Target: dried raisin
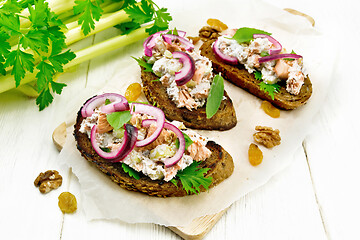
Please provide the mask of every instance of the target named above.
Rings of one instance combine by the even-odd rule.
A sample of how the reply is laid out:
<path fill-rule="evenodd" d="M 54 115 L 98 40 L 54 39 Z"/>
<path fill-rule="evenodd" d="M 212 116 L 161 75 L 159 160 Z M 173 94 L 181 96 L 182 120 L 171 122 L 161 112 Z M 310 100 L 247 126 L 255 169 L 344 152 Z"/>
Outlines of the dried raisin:
<path fill-rule="evenodd" d="M 263 154 L 262 152 L 256 144 L 251 143 L 249 147 L 248 153 L 249 161 L 252 166 L 256 166 L 260 164 L 262 164 L 261 163 L 263 159 Z"/>
<path fill-rule="evenodd" d="M 125 95 L 126 99 L 129 101 L 136 101 L 137 99 L 141 94 L 142 87 L 141 87 L 140 83 L 131 83 L 126 90 Z"/>
<path fill-rule="evenodd" d="M 72 213 L 76 211 L 77 207 L 77 202 L 75 196 L 69 192 L 64 192 L 60 194 L 58 198 L 58 205 L 62 212 L 65 213 Z"/>
<path fill-rule="evenodd" d="M 280 117 L 280 110 L 273 106 L 270 102 L 266 101 L 263 101 L 261 105 L 261 107 L 264 111 L 265 113 L 274 118 L 276 118 Z"/>

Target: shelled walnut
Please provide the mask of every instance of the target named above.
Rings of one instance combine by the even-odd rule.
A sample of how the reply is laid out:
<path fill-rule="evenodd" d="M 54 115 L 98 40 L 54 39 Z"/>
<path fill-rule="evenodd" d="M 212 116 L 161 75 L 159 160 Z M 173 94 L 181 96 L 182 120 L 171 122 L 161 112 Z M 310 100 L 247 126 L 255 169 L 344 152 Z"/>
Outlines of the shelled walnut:
<path fill-rule="evenodd" d="M 219 32 L 222 30 L 218 27 L 214 26 L 203 26 L 199 31 L 199 36 L 203 41 L 211 39 L 215 39 L 219 37 Z"/>
<path fill-rule="evenodd" d="M 35 180 L 33 184 L 37 187 L 39 187 L 39 191 L 42 193 L 47 193 L 54 189 L 56 189 L 62 185 L 62 177 L 57 170 L 49 170 L 44 173 L 42 171 Z"/>
<path fill-rule="evenodd" d="M 280 131 L 277 129 L 274 130 L 270 127 L 261 126 L 257 126 L 256 125 L 255 130 L 259 132 L 257 132 L 253 134 L 253 135 L 255 142 L 256 142 L 263 145 L 268 148 L 271 148 L 281 143 Z"/>

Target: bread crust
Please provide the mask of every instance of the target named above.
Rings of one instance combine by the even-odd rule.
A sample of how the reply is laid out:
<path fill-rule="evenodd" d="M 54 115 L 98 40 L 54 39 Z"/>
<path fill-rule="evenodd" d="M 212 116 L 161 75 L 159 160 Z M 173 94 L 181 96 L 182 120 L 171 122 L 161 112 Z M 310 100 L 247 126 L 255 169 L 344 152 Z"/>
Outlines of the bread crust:
<path fill-rule="evenodd" d="M 308 76 L 305 79 L 304 84 L 301 89 L 299 95 L 293 95 L 286 91 L 286 87 L 284 82 L 279 82 L 281 87 L 278 93 L 276 93 L 273 100 L 268 93 L 266 93 L 260 89 L 259 83 L 262 81 L 256 80 L 254 74 L 247 71 L 242 64 L 235 65 L 230 65 L 225 63 L 219 59 L 214 53 L 212 49 L 212 43 L 217 39 L 204 42 L 200 48 L 202 55 L 208 58 L 212 61 L 213 67 L 215 73 L 221 73 L 224 78 L 225 79 L 237 86 L 264 100 L 271 102 L 275 106 L 281 109 L 288 110 L 295 109 L 305 104 L 312 95 L 312 84 Z"/>
<path fill-rule="evenodd" d="M 206 109 L 205 105 L 197 109 L 189 110 L 185 107 L 179 108 L 176 105 L 169 97 L 166 91 L 166 87 L 159 81 L 157 76 L 150 72 L 145 72 L 143 67 L 141 70 L 141 77 L 143 85 L 143 91 L 148 101 L 152 104 L 163 110 L 167 119 L 172 120 L 182 121 L 186 127 L 195 129 L 210 130 L 227 130 L 236 126 L 237 120 L 234 107 L 232 101 L 225 91 L 223 92 L 226 99 L 222 100 L 221 104 L 216 114 L 209 119 L 206 116 Z"/>
<path fill-rule="evenodd" d="M 131 191 L 144 193 L 151 196 L 162 197 L 180 197 L 188 195 L 185 190 L 184 191 L 180 180 L 177 188 L 173 183 L 162 180 L 152 180 L 148 177 L 142 174 L 141 173 L 139 181 L 129 176 L 121 167 L 122 163 L 112 163 L 107 161 L 99 156 L 92 147 L 91 142 L 87 135 L 79 131 L 81 123 L 84 119 L 81 114 L 81 108 L 77 116 L 73 134 L 77 143 L 77 148 L 83 157 L 102 172 L 111 178 L 110 179 L 121 187 Z M 230 176 L 234 169 L 233 159 L 228 152 L 224 150 L 221 146 L 210 140 L 205 147 L 210 149 L 212 153 L 210 157 L 201 163 L 199 166 L 203 168 L 210 168 L 206 175 L 213 178 L 210 188 L 215 186 Z M 206 191 L 202 186 L 201 188 L 201 192 Z"/>

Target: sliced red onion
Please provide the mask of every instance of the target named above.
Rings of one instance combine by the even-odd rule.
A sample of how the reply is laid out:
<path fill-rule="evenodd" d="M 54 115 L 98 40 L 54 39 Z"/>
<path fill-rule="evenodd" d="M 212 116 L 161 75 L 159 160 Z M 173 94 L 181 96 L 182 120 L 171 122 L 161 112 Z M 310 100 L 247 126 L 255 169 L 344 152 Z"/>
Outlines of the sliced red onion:
<path fill-rule="evenodd" d="M 187 51 L 194 49 L 194 45 L 187 39 L 183 37 L 171 34 L 164 34 L 162 36 L 165 42 L 167 42 L 169 44 L 173 44 L 172 41 L 178 40 L 183 46 Z"/>
<path fill-rule="evenodd" d="M 275 54 L 277 54 L 281 52 L 282 48 L 282 46 L 277 40 L 270 36 L 265 34 L 253 34 L 253 38 L 266 38 L 274 45 L 274 49 L 270 49 L 269 52 L 270 55 Z"/>
<path fill-rule="evenodd" d="M 175 133 L 177 137 L 179 140 L 179 148 L 175 155 L 173 157 L 165 159 L 164 164 L 165 162 L 165 167 L 170 167 L 176 164 L 182 157 L 185 151 L 185 139 L 183 133 L 175 126 L 169 123 L 165 122 L 164 127 L 165 128 Z M 142 120 L 142 125 L 143 127 L 147 127 L 151 125 L 152 123 L 156 123 L 156 121 L 152 119 Z"/>
<path fill-rule="evenodd" d="M 235 57 L 227 55 L 222 52 L 219 47 L 220 43 L 219 40 L 216 40 L 213 45 L 212 47 L 213 51 L 217 57 L 218 57 L 223 61 L 226 63 L 230 64 L 235 65 L 238 63 L 238 59 Z"/>
<path fill-rule="evenodd" d="M 119 109 L 126 108 L 126 105 L 127 101 L 125 97 L 119 94 L 113 93 L 107 93 L 99 95 L 98 95 L 87 101 L 84 105 L 81 110 L 81 113 L 83 117 L 87 117 L 91 116 L 94 112 L 95 108 L 100 106 L 105 103 L 106 99 L 108 99 L 112 102 L 116 103 L 120 103 L 115 107 L 114 105 L 114 109 Z"/>
<path fill-rule="evenodd" d="M 295 59 L 302 58 L 302 56 L 301 55 L 293 54 L 274 54 L 276 55 L 271 55 L 264 57 L 259 58 L 259 63 L 261 63 L 274 60 L 285 58 Z"/>
<path fill-rule="evenodd" d="M 106 152 L 101 149 L 97 143 L 96 139 L 97 125 L 92 126 L 91 134 L 90 138 L 92 146 L 96 152 L 99 156 L 105 159 L 110 160 L 110 162 L 118 162 L 124 159 L 134 148 L 137 140 L 138 130 L 137 128 L 129 124 L 124 124 L 125 131 L 123 140 L 120 147 L 110 152 Z"/>
<path fill-rule="evenodd" d="M 107 105 L 105 105 L 100 108 L 101 112 L 108 114 L 114 112 L 116 112 L 128 110 L 130 109 L 129 106 L 128 102 L 125 98 L 125 100 L 121 100 L 120 102 L 114 102 Z"/>
<path fill-rule="evenodd" d="M 137 147 L 142 147 L 149 144 L 155 140 L 160 134 L 164 126 L 165 120 L 165 116 L 162 110 L 158 108 L 151 105 L 145 104 L 136 103 L 132 103 L 130 112 L 131 114 L 136 113 L 141 113 L 149 115 L 155 117 L 157 125 L 157 128 L 151 136 L 143 140 L 137 141 L 136 144 Z"/>
<path fill-rule="evenodd" d="M 174 58 L 179 59 L 180 63 L 182 63 L 183 66 L 181 70 L 180 71 L 175 73 L 175 81 L 178 86 L 184 85 L 185 84 L 193 78 L 195 71 L 195 64 L 193 58 L 188 54 L 184 52 L 181 52 L 177 51 L 172 53 L 173 57 Z"/>
<path fill-rule="evenodd" d="M 168 30 L 164 30 L 166 31 L 161 31 L 153 34 L 147 38 L 143 44 L 144 50 L 144 54 L 149 57 L 153 56 L 152 55 L 152 49 L 154 48 L 155 44 L 155 39 L 161 34 L 165 34 L 170 31 Z M 185 37 L 186 33 L 185 31 L 177 30 L 179 36 L 184 37 Z"/>

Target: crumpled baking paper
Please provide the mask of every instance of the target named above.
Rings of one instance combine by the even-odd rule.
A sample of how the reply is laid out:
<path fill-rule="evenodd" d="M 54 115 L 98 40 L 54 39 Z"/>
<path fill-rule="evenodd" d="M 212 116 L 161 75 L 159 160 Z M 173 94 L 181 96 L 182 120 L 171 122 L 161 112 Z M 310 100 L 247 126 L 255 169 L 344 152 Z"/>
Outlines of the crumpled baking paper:
<path fill-rule="evenodd" d="M 157 1 L 159 5 L 168 7 L 174 19 L 171 26 L 187 31 L 189 36 L 196 36 L 199 29 L 205 25 L 208 18 L 217 18 L 226 23 L 230 28 L 251 27 L 262 29 L 272 33 L 275 38 L 290 52 L 293 48 L 296 53 L 303 55 L 306 70 L 313 84 L 313 95 L 305 106 L 293 111 L 281 111 L 281 118 L 274 119 L 265 114 L 260 108 L 261 100 L 226 81 L 225 88 L 234 103 L 238 122 L 235 128 L 228 131 L 198 131 L 221 145 L 233 156 L 235 170 L 231 177 L 207 192 L 191 196 L 175 198 L 165 198 L 150 197 L 144 194 L 124 190 L 86 161 L 77 150 L 72 134 L 68 134 L 65 146 L 61 152 L 58 160 L 63 162 L 72 168 L 73 173 L 78 177 L 81 186 L 82 204 L 83 209 L 88 219 L 117 219 L 131 223 L 155 223 L 167 226 L 186 226 L 194 219 L 200 216 L 217 213 L 226 208 L 246 194 L 264 184 L 275 174 L 291 163 L 295 151 L 301 144 L 310 127 L 312 118 L 322 105 L 331 79 L 332 68 L 335 58 L 334 50 L 325 35 L 315 30 L 305 18 L 292 15 L 282 10 L 260 1 Z M 134 81 L 140 82 L 140 72 L 136 62 L 129 57 L 135 52 L 133 48 L 129 50 L 125 49 L 115 58 L 116 65 L 115 70 L 117 78 L 109 79 L 105 91 L 117 92 L 123 94 L 127 86 Z M 263 162 L 257 168 L 250 165 L 248 159 L 248 145 L 253 142 L 253 134 L 257 125 L 266 126 L 279 129 L 282 140 L 280 145 L 270 150 L 260 146 L 264 156 Z M 85 100 L 98 92 L 99 86 L 89 86 L 83 93 L 77 104 L 72 103 L 78 110 Z M 138 57 L 143 54 L 141 41 L 135 46 Z M 75 110 L 70 113 L 70 121 L 74 120 L 76 116 Z"/>

